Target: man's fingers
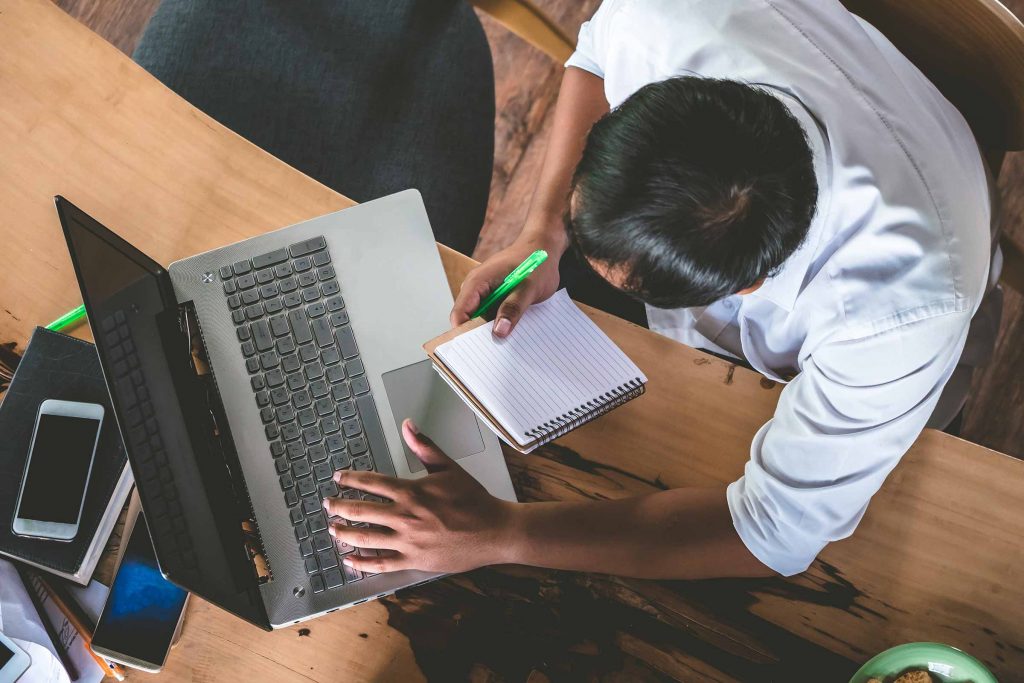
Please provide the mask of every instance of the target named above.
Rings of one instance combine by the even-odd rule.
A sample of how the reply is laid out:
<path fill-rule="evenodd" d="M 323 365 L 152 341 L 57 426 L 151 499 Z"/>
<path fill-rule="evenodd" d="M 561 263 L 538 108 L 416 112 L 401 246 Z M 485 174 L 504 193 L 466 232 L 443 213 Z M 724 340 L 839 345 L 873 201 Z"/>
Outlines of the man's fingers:
<path fill-rule="evenodd" d="M 527 279 L 508 295 L 499 307 L 494 320 L 493 334 L 500 338 L 507 337 L 512 331 L 525 311 L 536 299 L 536 281 Z"/>
<path fill-rule="evenodd" d="M 382 549 L 395 550 L 397 536 L 393 530 L 384 528 L 357 527 L 338 520 L 330 520 L 328 531 L 336 540 L 357 548 Z"/>
<path fill-rule="evenodd" d="M 408 484 L 402 480 L 374 472 L 345 470 L 334 473 L 333 479 L 339 486 L 353 488 L 373 494 L 379 495 L 393 500 L 399 498 L 407 489 Z"/>
<path fill-rule="evenodd" d="M 455 464 L 453 460 L 437 447 L 431 439 L 421 432 L 411 419 L 405 419 L 402 425 L 403 438 L 410 449 L 424 465 L 429 473 L 445 469 Z"/>
<path fill-rule="evenodd" d="M 364 522 L 391 527 L 397 515 L 394 506 L 390 504 L 339 498 L 326 498 L 323 502 L 323 506 L 329 516 L 339 516 L 347 520 L 355 522 Z"/>
<path fill-rule="evenodd" d="M 463 284 L 457 297 L 450 315 L 450 321 L 453 327 L 457 326 L 469 320 L 471 315 L 475 312 L 487 294 L 493 290 L 497 284 L 486 278 L 475 278 L 472 273 Z"/>
<path fill-rule="evenodd" d="M 401 553 L 391 550 L 384 550 L 379 552 L 379 557 L 367 556 L 351 553 L 343 558 L 343 563 L 357 570 L 369 573 L 383 573 L 412 568 L 407 557 Z"/>

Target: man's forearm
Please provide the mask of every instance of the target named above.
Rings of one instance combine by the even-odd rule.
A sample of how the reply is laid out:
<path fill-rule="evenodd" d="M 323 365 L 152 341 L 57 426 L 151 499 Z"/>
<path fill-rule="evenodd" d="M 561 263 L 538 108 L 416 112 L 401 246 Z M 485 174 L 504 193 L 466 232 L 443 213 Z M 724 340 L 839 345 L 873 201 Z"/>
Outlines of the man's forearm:
<path fill-rule="evenodd" d="M 595 122 L 608 112 L 609 108 L 604 95 L 603 79 L 583 70 L 570 67 L 564 73 L 542 168 L 532 199 L 524 232 L 541 239 L 549 239 L 561 235 L 562 219 L 567 206 L 572 176 L 583 152 L 587 135 Z"/>
<path fill-rule="evenodd" d="M 614 501 L 559 502 L 519 504 L 511 509 L 507 543 L 499 561 L 570 570 L 579 570 L 650 579 L 691 579 L 721 577 L 767 576 L 773 573 L 748 551 L 733 528 L 724 490 L 687 488 Z"/>

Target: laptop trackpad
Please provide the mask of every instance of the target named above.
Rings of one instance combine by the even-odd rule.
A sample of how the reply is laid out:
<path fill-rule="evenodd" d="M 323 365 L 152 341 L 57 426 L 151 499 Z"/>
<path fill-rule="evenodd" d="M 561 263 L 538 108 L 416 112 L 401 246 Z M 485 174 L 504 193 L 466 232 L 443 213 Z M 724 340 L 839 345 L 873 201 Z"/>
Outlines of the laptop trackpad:
<path fill-rule="evenodd" d="M 425 435 L 429 436 L 438 446 L 452 458 L 458 459 L 484 451 L 484 445 L 475 415 L 438 375 L 428 358 L 420 362 L 385 373 L 382 377 L 399 433 L 403 419 L 411 418 Z M 411 472 L 419 472 L 425 469 L 417 457 L 409 451 L 403 440 L 403 447 Z"/>

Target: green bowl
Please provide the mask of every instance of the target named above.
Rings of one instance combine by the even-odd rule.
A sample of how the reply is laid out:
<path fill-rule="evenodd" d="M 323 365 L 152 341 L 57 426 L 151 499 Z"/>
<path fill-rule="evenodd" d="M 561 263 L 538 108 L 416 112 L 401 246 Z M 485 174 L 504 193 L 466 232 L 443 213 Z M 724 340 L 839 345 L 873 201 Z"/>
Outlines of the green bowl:
<path fill-rule="evenodd" d="M 935 681 L 943 683 L 999 683 L 994 675 L 977 659 L 956 648 L 944 644 L 927 642 L 918 642 L 896 646 L 877 655 L 860 668 L 850 680 L 850 683 L 865 683 L 872 678 L 877 678 L 886 683 L 890 683 L 891 678 L 910 670 L 917 669 L 927 671 Z"/>

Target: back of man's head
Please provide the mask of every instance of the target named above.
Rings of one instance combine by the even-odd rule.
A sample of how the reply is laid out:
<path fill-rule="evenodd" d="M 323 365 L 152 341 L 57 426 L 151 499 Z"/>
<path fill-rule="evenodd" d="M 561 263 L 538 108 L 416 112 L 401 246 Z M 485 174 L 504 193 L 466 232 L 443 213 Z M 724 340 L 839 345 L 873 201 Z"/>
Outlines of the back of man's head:
<path fill-rule="evenodd" d="M 625 274 L 618 286 L 658 308 L 706 305 L 751 286 L 778 270 L 805 238 L 815 211 L 817 189 L 811 154 L 803 129 L 781 101 L 764 90 L 733 81 L 683 77 L 646 85 L 594 126 L 575 174 L 570 231 L 577 250 L 600 269 Z"/>

